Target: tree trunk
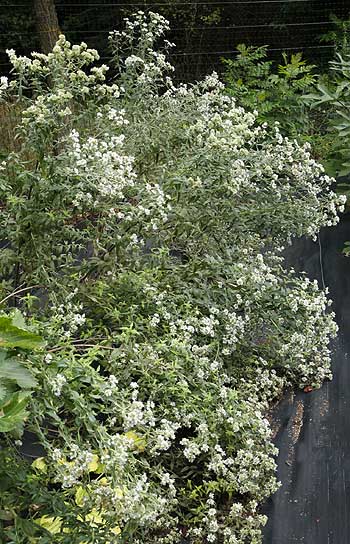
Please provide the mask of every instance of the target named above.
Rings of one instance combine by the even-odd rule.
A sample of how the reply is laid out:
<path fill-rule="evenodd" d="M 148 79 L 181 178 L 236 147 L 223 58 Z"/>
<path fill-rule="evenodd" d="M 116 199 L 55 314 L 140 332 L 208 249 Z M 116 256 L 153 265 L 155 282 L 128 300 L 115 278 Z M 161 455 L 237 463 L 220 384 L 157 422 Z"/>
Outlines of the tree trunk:
<path fill-rule="evenodd" d="M 46 54 L 51 52 L 59 36 L 60 32 L 58 20 L 54 2 L 54 0 L 34 0 L 34 7 L 37 31 L 39 35 L 40 43 L 42 52 Z"/>

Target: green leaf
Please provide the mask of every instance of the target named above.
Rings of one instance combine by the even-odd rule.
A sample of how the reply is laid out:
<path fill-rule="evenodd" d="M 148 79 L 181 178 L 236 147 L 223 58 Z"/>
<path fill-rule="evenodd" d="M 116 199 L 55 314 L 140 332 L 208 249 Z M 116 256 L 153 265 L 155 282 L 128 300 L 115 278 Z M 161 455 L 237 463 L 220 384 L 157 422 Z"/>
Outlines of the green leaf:
<path fill-rule="evenodd" d="M 12 317 L 2 316 L 0 319 L 0 347 L 12 348 L 16 348 L 16 347 L 29 350 L 37 349 L 44 346 L 43 339 L 38 335 L 15 325 L 14 322 L 18 322 L 17 317 Z"/>
<path fill-rule="evenodd" d="M 17 309 L 16 309 L 11 313 L 12 323 L 13 325 L 23 330 L 28 330 L 23 314 Z"/>
<path fill-rule="evenodd" d="M 1 383 L 2 379 L 15 381 L 18 385 L 20 387 L 24 389 L 29 389 L 36 386 L 37 382 L 36 381 L 28 370 L 14 357 L 6 358 L 7 354 L 5 351 L 0 349 L 0 399 L 1 397 L 1 385 L 7 387 Z"/>
<path fill-rule="evenodd" d="M 28 400 L 29 394 L 20 392 L 12 395 L 11 399 L 10 399 L 6 405 L 2 407 L 2 414 L 4 414 L 0 416 L 0 432 L 8 432 L 16 429 L 22 425 L 24 420 L 27 415 L 26 408 Z"/>
<path fill-rule="evenodd" d="M 4 401 L 5 401 L 7 396 L 9 393 L 9 391 L 5 384 L 0 382 L 0 407 Z"/>
<path fill-rule="evenodd" d="M 13 431 L 17 429 L 22 426 L 23 421 L 27 414 L 24 409 L 17 417 L 3 417 L 5 416 L 0 417 L 0 433 L 9 432 Z"/>
<path fill-rule="evenodd" d="M 14 517 L 14 513 L 8 510 L 1 509 L 0 512 L 0 519 L 5 521 L 9 521 L 13 519 Z"/>
<path fill-rule="evenodd" d="M 30 394 L 22 392 L 18 392 L 13 394 L 11 399 L 6 405 L 2 407 L 2 411 L 4 415 L 2 417 L 10 418 L 14 418 L 21 414 L 26 407 L 28 400 Z"/>
<path fill-rule="evenodd" d="M 22 532 L 28 537 L 33 537 L 37 534 L 39 529 L 37 525 L 31 521 L 23 518 L 17 517 L 16 520 L 16 529 L 21 531 Z"/>

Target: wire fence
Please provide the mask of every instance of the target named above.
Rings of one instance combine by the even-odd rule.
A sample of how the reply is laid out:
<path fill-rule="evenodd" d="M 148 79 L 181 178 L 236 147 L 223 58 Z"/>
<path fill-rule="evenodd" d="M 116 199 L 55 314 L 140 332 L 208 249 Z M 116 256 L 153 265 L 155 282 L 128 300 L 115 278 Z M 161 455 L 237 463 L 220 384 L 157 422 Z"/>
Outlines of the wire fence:
<path fill-rule="evenodd" d="M 140 9 L 156 11 L 164 15 L 170 20 L 171 30 L 167 38 L 177 44 L 177 48 L 172 52 L 172 60 L 176 67 L 177 78 L 188 81 L 197 79 L 214 69 L 220 72 L 222 68 L 221 57 L 235 57 L 237 44 L 244 43 L 251 45 L 269 45 L 271 57 L 279 58 L 282 51 L 303 51 L 307 59 L 319 65 L 325 64 L 332 56 L 333 44 L 321 42 L 319 37 L 337 29 L 334 23 L 330 18 L 332 14 L 342 19 L 349 18 L 350 6 L 348 0 L 321 1 L 305 0 L 257 0 L 193 1 L 120 2 L 86 1 L 66 2 L 58 0 L 55 4 L 61 30 L 73 42 L 86 41 L 89 46 L 97 48 L 104 59 L 108 58 L 107 37 L 110 30 L 123 28 L 123 18 Z M 32 50 L 40 48 L 40 37 L 36 29 L 32 2 L 3 1 L 0 5 L 0 62 L 1 72 L 5 73 L 9 68 L 5 49 L 13 47 L 21 53 L 29 54 Z"/>

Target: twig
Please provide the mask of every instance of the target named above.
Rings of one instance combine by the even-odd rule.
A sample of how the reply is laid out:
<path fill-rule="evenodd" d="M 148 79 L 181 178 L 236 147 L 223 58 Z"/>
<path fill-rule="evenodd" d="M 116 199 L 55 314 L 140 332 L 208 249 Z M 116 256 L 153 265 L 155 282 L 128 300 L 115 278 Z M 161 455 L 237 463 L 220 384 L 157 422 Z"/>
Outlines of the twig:
<path fill-rule="evenodd" d="M 116 349 L 115 348 L 110 346 L 106 346 L 95 344 L 77 344 L 79 345 L 74 345 L 70 347 L 74 347 L 78 349 L 83 348 L 88 348 L 93 347 L 101 349 L 112 350 Z M 62 350 L 67 348 L 69 346 L 57 346 L 47 351 L 50 352 L 54 352 Z"/>
<path fill-rule="evenodd" d="M 0 301 L 0 304 L 2 304 L 12 297 L 17 295 L 20 293 L 33 289 L 39 287 L 43 287 L 40 285 L 34 285 L 32 286 L 16 290 L 10 294 Z"/>

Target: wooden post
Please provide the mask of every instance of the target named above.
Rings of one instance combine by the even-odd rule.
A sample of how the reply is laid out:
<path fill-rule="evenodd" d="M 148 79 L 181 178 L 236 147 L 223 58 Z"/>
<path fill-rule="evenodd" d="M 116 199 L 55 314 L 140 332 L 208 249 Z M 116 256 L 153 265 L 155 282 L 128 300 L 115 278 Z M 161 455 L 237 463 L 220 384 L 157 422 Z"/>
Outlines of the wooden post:
<path fill-rule="evenodd" d="M 36 21 L 36 25 L 38 33 L 42 52 L 46 54 L 51 52 L 59 36 L 60 32 L 59 25 L 54 0 L 34 0 L 34 8 Z"/>

